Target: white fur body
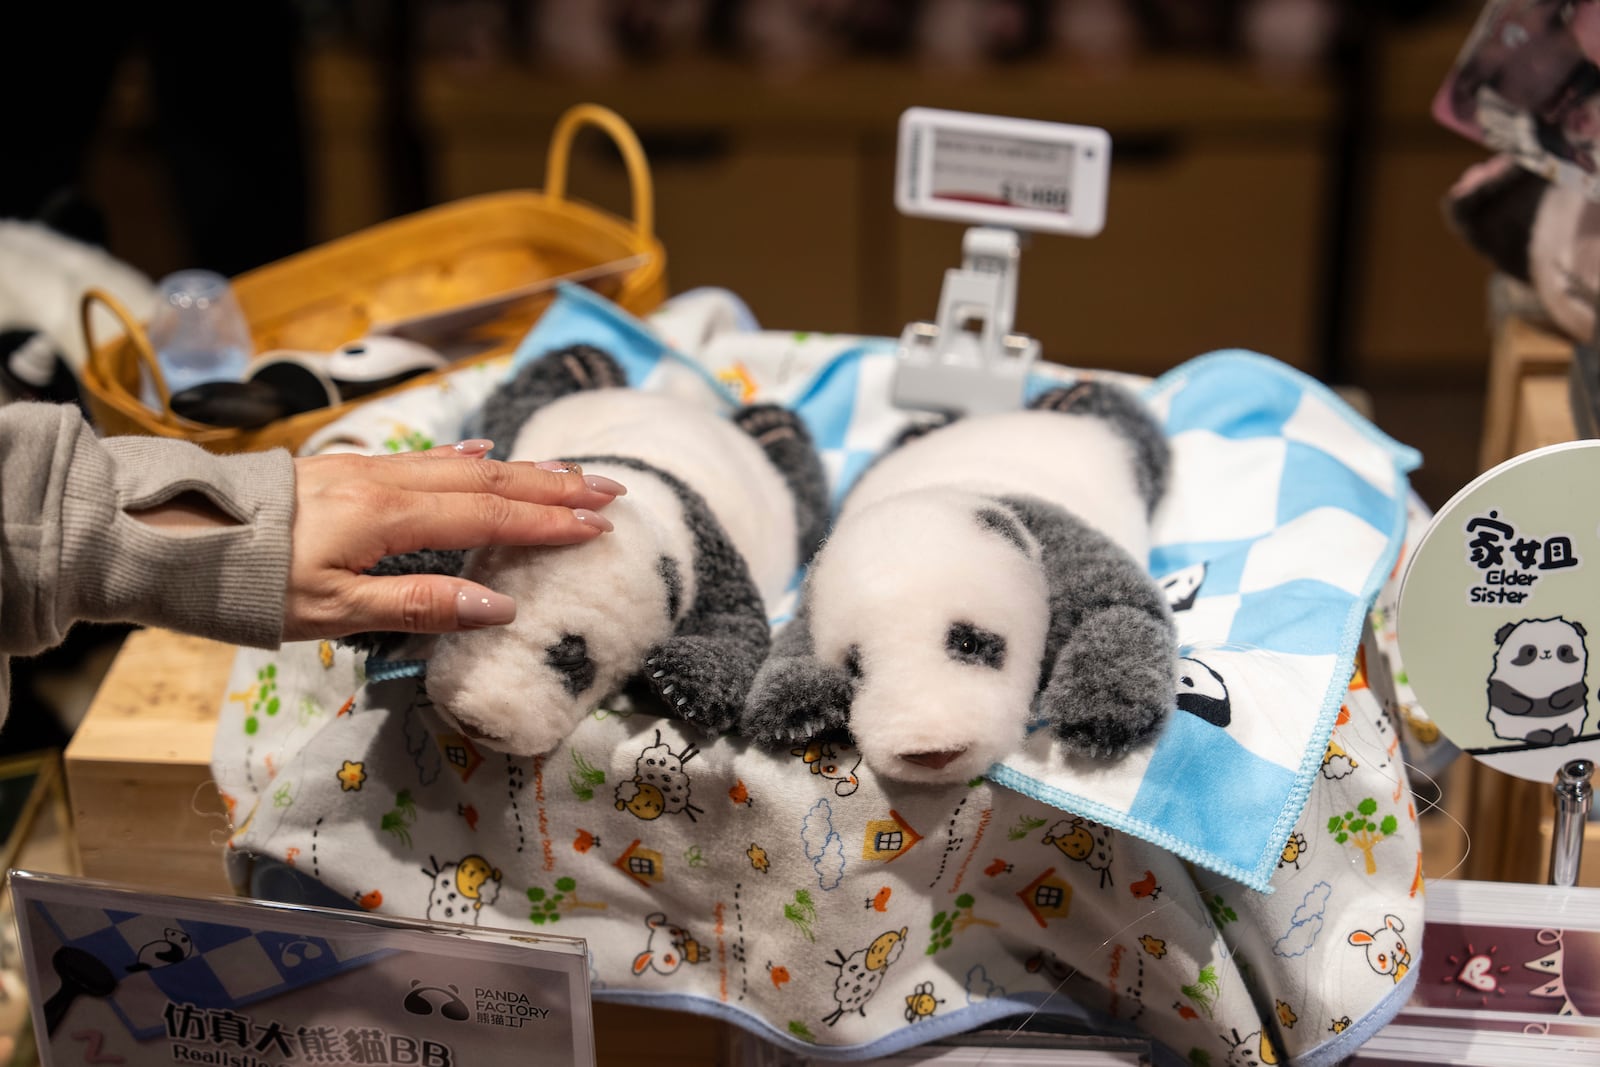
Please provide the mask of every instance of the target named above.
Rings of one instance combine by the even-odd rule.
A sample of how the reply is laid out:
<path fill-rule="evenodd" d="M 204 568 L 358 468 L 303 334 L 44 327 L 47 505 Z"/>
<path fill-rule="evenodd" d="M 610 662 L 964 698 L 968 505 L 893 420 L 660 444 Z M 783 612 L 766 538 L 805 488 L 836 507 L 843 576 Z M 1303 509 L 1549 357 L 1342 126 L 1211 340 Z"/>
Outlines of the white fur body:
<path fill-rule="evenodd" d="M 887 455 L 867 471 L 846 499 L 840 518 L 900 493 L 923 488 L 964 488 L 991 496 L 1030 495 L 1061 506 L 1123 547 L 1142 566 L 1149 560 L 1150 539 L 1148 513 L 1133 479 L 1134 461 L 1132 446 L 1106 420 L 1088 415 L 1064 415 L 1058 412 L 1027 410 L 965 418 L 911 441 Z"/>
<path fill-rule="evenodd" d="M 1020 493 L 1056 503 L 1110 537 L 1142 564 L 1148 558 L 1148 518 L 1134 479 L 1132 449 L 1104 419 L 1051 412 L 1025 411 L 961 420 L 905 444 L 872 467 L 848 496 L 839 520 L 811 569 L 807 594 L 815 653 L 826 662 L 842 664 L 853 647 L 862 669 L 852 702 L 851 729 L 865 762 L 885 774 L 910 781 L 945 782 L 973 778 L 1022 745 L 1040 678 L 1050 612 L 1048 584 L 1037 543 L 1016 523 L 1025 545 L 1021 548 L 977 520 L 979 511 L 997 508 L 994 497 Z M 946 649 L 946 631 L 955 619 L 1005 637 L 1005 658 L 999 669 L 958 661 Z M 955 751 L 963 754 L 942 769 L 928 769 L 900 758 L 909 753 Z"/>
<path fill-rule="evenodd" d="M 797 567 L 797 531 L 793 496 L 756 441 L 728 419 L 712 411 L 695 412 L 679 400 L 646 391 L 621 389 L 582 392 L 550 404 L 525 426 L 512 447 L 510 459 L 534 461 L 585 454 L 612 454 L 640 459 L 677 477 L 700 494 L 750 567 L 752 577 L 769 607 L 785 592 Z M 637 473 L 626 467 L 620 474 L 591 467 L 586 473 L 604 473 L 628 486 Z"/>
<path fill-rule="evenodd" d="M 524 756 L 549 752 L 592 710 L 642 667 L 648 649 L 669 637 L 696 597 L 695 541 L 678 494 L 660 476 L 621 464 L 586 462 L 584 472 L 614 478 L 629 490 L 603 509 L 614 530 L 576 546 L 491 548 L 470 554 L 463 574 L 517 600 L 517 617 L 509 625 L 440 636 L 430 657 L 426 686 L 433 703 L 471 735 L 493 748 Z M 671 472 L 703 496 L 751 567 L 758 587 L 770 605 L 788 584 L 798 563 L 795 507 L 781 476 L 750 437 L 722 416 L 649 394 L 623 389 L 575 393 L 541 409 L 519 436 L 510 455 L 516 460 L 610 454 L 638 458 Z M 546 651 L 569 635 L 582 635 L 595 670 L 594 681 L 577 693 L 568 692 L 562 675 L 546 662 Z M 680 586 L 676 614 L 669 612 L 669 592 L 660 570 L 663 556 L 672 560 Z"/>

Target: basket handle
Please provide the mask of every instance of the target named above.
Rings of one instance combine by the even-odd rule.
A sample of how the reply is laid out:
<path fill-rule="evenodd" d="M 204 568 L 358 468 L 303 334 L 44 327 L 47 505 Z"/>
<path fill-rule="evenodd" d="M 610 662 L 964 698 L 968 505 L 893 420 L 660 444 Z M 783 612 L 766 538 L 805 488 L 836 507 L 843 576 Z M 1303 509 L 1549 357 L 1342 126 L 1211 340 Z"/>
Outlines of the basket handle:
<path fill-rule="evenodd" d="M 644 151 L 634 131 L 622 117 L 610 109 L 596 104 L 580 104 L 567 110 L 557 122 L 549 149 L 544 192 L 554 199 L 565 199 L 572 143 L 577 132 L 586 125 L 596 126 L 609 135 L 621 153 L 632 189 L 633 213 L 638 250 L 646 250 L 654 240 L 653 199 L 653 183 Z"/>
<path fill-rule="evenodd" d="M 170 420 L 177 420 L 170 407 L 170 393 L 147 335 L 137 319 L 120 300 L 107 291 L 91 287 L 85 291 L 80 304 L 81 326 L 89 357 L 105 388 L 115 388 L 117 372 L 110 358 L 110 349 L 97 345 L 93 335 L 93 310 L 96 303 L 101 304 L 116 318 L 154 384 L 163 414 Z"/>

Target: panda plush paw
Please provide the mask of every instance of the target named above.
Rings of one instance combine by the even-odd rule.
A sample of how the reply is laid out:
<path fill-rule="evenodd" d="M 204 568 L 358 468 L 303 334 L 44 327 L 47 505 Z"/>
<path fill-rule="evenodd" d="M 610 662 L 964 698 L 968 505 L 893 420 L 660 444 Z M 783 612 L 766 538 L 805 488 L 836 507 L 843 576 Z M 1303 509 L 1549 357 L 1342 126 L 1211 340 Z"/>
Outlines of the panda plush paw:
<path fill-rule="evenodd" d="M 777 745 L 807 741 L 829 730 L 840 728 L 848 722 L 854 693 L 853 679 L 843 668 L 826 663 L 810 655 L 774 656 L 759 671 L 749 694 L 738 731 L 756 744 Z"/>
<path fill-rule="evenodd" d="M 676 636 L 658 644 L 647 652 L 643 670 L 651 689 L 672 713 L 714 734 L 730 730 L 737 721 L 765 649 L 756 649 L 729 639 L 690 634 Z"/>
<path fill-rule="evenodd" d="M 1097 758 L 1118 758 L 1156 732 L 1175 703 L 1175 681 L 1170 668 L 1176 654 L 1172 632 L 1159 618 L 1128 605 L 1112 605 L 1083 620 L 1058 653 L 1050 680 L 1040 695 L 1039 711 L 1058 739 L 1074 754 Z"/>

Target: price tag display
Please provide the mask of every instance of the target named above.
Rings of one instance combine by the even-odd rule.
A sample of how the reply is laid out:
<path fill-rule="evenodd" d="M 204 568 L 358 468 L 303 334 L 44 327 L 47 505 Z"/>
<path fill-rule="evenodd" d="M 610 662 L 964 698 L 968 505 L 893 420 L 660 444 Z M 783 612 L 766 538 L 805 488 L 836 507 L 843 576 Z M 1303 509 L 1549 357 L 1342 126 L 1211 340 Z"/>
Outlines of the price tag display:
<path fill-rule="evenodd" d="M 78 879 L 12 871 L 10 882 L 42 1066 L 113 1062 L 131 1067 L 208 1064 L 218 1067 L 273 1067 L 335 1063 L 404 1064 L 414 1067 L 465 1067 L 531 1057 L 554 1067 L 593 1067 L 594 1054 L 587 951 L 582 940 L 251 901 L 161 896 Z"/>
<path fill-rule="evenodd" d="M 1600 440 L 1554 445 L 1508 460 L 1466 486 L 1438 512 L 1405 568 L 1399 600 L 1397 630 L 1402 662 L 1419 704 L 1452 742 L 1490 766 L 1519 777 L 1548 782 L 1568 760 L 1600 757 L 1600 704 L 1595 694 L 1600 677 L 1600 497 L 1589 488 L 1600 483 Z"/>
<path fill-rule="evenodd" d="M 1026 231 L 1091 236 L 1103 229 L 1111 148 L 1109 134 L 1097 128 L 913 107 L 901 117 L 896 204 L 901 213 Z"/>

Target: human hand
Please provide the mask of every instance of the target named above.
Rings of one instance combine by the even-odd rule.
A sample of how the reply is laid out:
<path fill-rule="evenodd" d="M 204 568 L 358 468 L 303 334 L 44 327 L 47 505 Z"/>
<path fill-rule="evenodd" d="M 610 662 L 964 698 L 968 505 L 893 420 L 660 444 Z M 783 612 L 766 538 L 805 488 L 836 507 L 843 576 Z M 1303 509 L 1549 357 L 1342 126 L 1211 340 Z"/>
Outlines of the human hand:
<path fill-rule="evenodd" d="M 327 455 L 296 459 L 296 506 L 283 638 L 288 641 L 379 631 L 442 633 L 508 624 L 515 616 L 515 601 L 474 582 L 442 575 L 373 576 L 363 573 L 384 557 L 424 549 L 463 549 L 494 545 L 566 545 L 584 542 L 611 530 L 611 523 L 595 511 L 626 491 L 619 483 L 556 463 L 508 463 L 482 458 L 491 445 L 481 440 L 393 456 Z"/>

